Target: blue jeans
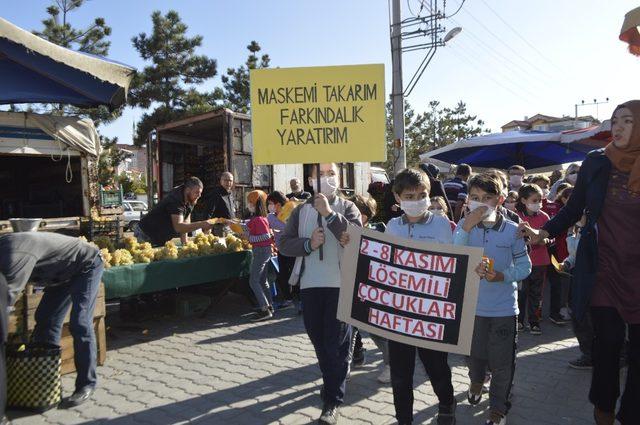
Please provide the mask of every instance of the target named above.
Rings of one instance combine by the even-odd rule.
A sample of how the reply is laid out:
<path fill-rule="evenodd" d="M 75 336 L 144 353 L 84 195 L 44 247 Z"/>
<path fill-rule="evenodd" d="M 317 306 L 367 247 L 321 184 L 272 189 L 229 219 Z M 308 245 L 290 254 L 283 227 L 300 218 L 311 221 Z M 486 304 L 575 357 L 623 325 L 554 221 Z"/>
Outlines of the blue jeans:
<path fill-rule="evenodd" d="M 308 335 L 314 347 L 323 378 L 324 388 L 324 402 L 331 405 L 339 405 L 343 403 L 346 386 L 346 382 L 349 365 L 351 335 L 352 331 L 351 326 L 337 319 L 337 312 L 339 293 L 339 288 L 309 288 L 300 290 L 301 300 L 304 306 L 303 313 L 304 324 Z"/>
<path fill-rule="evenodd" d="M 250 286 L 257 300 L 258 305 L 261 309 L 265 310 L 268 306 L 272 305 L 272 297 L 268 281 L 268 266 L 272 252 L 271 246 L 267 246 L 265 247 L 253 247 L 252 251 L 253 257 L 250 272 Z"/>
<path fill-rule="evenodd" d="M 46 287 L 41 301 L 35 313 L 35 319 L 36 323 L 32 338 L 34 342 L 38 342 L 59 345 L 64 320 L 70 306 L 71 312 L 69 327 L 70 332 L 73 337 L 74 351 L 74 360 L 77 374 L 75 387 L 76 391 L 88 386 L 95 387 L 97 382 L 96 370 L 97 364 L 97 346 L 93 323 L 93 317 L 95 305 L 104 266 L 99 254 L 94 259 L 87 262 L 84 268 L 65 285 Z"/>

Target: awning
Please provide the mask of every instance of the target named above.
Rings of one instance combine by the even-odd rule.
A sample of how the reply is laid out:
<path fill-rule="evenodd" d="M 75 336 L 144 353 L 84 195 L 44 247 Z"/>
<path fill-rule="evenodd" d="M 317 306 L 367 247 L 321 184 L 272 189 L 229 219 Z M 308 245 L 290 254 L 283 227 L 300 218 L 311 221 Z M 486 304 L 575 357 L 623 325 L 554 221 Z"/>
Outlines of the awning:
<path fill-rule="evenodd" d="M 29 113 L 0 112 L 0 145 L 6 141 L 18 139 L 28 140 L 32 139 L 51 140 L 61 144 L 61 152 L 64 146 L 96 158 L 101 150 L 100 140 L 92 120 L 87 118 L 83 119 L 78 117 L 45 115 Z"/>
<path fill-rule="evenodd" d="M 611 124 L 610 120 L 606 120 L 599 125 L 588 127 L 584 129 L 570 130 L 562 132 L 561 137 L 561 142 L 564 144 L 571 144 L 574 150 L 579 150 L 586 153 L 592 150 L 603 148 L 611 141 Z"/>
<path fill-rule="evenodd" d="M 96 56 L 74 51 L 54 44 L 39 37 L 0 18 L 0 104 L 37 103 L 62 103 L 85 107 L 104 105 L 114 109 L 125 103 L 128 90 L 135 68 Z"/>
<path fill-rule="evenodd" d="M 637 56 L 640 56 L 640 32 L 639 28 L 640 24 L 640 6 L 628 12 L 625 16 L 622 27 L 620 32 L 619 39 L 629 44 L 629 52 Z"/>

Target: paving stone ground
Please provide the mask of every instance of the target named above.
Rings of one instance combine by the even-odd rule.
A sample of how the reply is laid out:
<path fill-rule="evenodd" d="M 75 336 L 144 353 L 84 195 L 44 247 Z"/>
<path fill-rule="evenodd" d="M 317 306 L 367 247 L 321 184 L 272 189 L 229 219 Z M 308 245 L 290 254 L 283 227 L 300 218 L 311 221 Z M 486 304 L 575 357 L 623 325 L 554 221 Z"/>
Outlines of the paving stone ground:
<path fill-rule="evenodd" d="M 152 424 L 165 425 L 183 423 L 236 425 L 281 424 L 291 425 L 315 423 L 320 414 L 319 390 L 321 381 L 313 350 L 304 330 L 302 319 L 293 309 L 280 312 L 274 320 L 255 324 L 247 320 L 251 306 L 238 295 L 229 294 L 210 312 L 203 317 L 190 319 L 162 318 L 133 323 L 121 323 L 115 314 L 109 317 L 107 364 L 99 369 L 100 384 L 93 401 L 74 409 L 49 411 L 41 415 L 23 416 L 11 411 L 14 425 L 49 424 L 107 424 L 111 425 Z M 558 327 L 543 321 L 543 336 L 520 335 L 512 411 L 508 418 L 509 425 L 538 424 L 563 425 L 591 424 L 592 406 L 586 401 L 591 372 L 570 369 L 566 363 L 578 355 L 577 343 L 569 327 Z M 391 388 L 376 381 L 382 360 L 374 345 L 366 337 L 367 363 L 362 369 L 354 370 L 348 383 L 345 404 L 341 411 L 343 424 L 395 424 Z M 483 424 L 488 407 L 486 396 L 480 405 L 473 407 L 466 402 L 468 379 L 463 357 L 450 355 L 455 393 L 459 404 L 457 412 L 458 424 Z M 420 365 L 415 376 L 415 424 L 434 424 L 437 400 Z M 67 394 L 73 390 L 73 375 L 64 377 L 63 386 Z"/>

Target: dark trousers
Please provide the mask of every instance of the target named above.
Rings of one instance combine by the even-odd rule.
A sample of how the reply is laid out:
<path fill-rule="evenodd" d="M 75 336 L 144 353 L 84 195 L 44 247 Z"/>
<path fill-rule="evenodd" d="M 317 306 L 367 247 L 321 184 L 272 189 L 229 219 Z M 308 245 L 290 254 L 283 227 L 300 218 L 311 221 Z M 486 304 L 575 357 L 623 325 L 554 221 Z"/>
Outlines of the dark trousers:
<path fill-rule="evenodd" d="M 389 340 L 388 345 L 390 361 L 391 377 L 396 418 L 400 424 L 410 424 L 413 420 L 413 379 L 415 368 L 415 359 L 416 351 L 425 368 L 440 405 L 447 406 L 454 404 L 454 397 L 451 379 L 451 370 L 447 362 L 448 354 L 446 353 L 412 346 Z"/>
<path fill-rule="evenodd" d="M 310 288 L 300 290 L 301 300 L 304 306 L 303 313 L 303 319 L 307 333 L 314 347 L 322 375 L 324 386 L 323 396 L 325 404 L 338 405 L 343 403 L 350 357 L 351 335 L 351 326 L 338 320 L 337 315 L 339 288 Z"/>
<path fill-rule="evenodd" d="M 592 352 L 594 335 L 593 326 L 591 322 L 591 315 L 587 311 L 580 320 L 572 314 L 572 327 L 579 344 L 579 348 L 582 354 L 587 358 L 591 360 L 592 358 Z"/>
<path fill-rule="evenodd" d="M 93 317 L 96 300 L 104 267 L 101 257 L 97 255 L 94 260 L 86 265 L 82 271 L 72 278 L 68 284 L 59 286 L 46 287 L 41 301 L 35 313 L 36 324 L 33 333 L 32 340 L 36 342 L 59 345 L 64 319 L 70 306 L 71 310 L 69 329 L 73 338 L 74 352 L 74 361 L 77 373 L 75 386 L 77 391 L 87 386 L 95 387 L 97 382 L 96 370 L 97 364 L 97 350 L 93 322 Z"/>
<path fill-rule="evenodd" d="M 291 287 L 289 284 L 289 279 L 295 263 L 296 258 L 285 256 L 278 252 L 278 260 L 279 270 L 276 278 L 277 296 L 278 301 L 288 301 L 292 300 L 292 294 Z"/>
<path fill-rule="evenodd" d="M 530 275 L 522 281 L 522 289 L 518 293 L 518 298 L 519 312 L 518 320 L 520 323 L 524 323 L 526 314 L 530 325 L 539 324 L 540 318 L 542 292 L 546 271 L 546 266 L 534 266 Z"/>
<path fill-rule="evenodd" d="M 591 310 L 594 332 L 592 381 L 589 396 L 590 401 L 599 409 L 606 412 L 614 412 L 617 400 L 620 394 L 620 372 L 619 367 L 620 355 L 625 339 L 625 332 L 628 325 L 629 342 L 627 378 L 617 417 L 623 425 L 640 424 L 640 324 L 626 324 L 615 308 L 605 307 L 592 307 Z"/>
<path fill-rule="evenodd" d="M 8 290 L 7 283 L 3 275 L 0 272 L 0 421 L 4 417 L 6 406 L 6 361 L 5 344 L 7 337 L 7 333 L 8 319 L 7 315 L 8 299 Z"/>

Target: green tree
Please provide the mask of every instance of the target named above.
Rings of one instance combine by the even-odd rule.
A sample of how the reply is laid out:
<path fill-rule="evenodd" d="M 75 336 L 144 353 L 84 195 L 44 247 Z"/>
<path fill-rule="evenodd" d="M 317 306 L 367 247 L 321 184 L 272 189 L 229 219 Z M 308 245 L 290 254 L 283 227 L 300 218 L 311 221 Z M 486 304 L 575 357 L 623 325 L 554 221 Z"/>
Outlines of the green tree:
<path fill-rule="evenodd" d="M 216 106 L 213 93 L 200 92 L 194 87 L 216 75 L 217 61 L 204 55 L 196 55 L 195 50 L 202 45 L 203 36 L 187 37 L 188 26 L 184 24 L 176 11 L 169 11 L 164 17 L 159 10 L 151 15 L 153 27 L 151 34 L 142 33 L 132 38 L 133 45 L 143 60 L 152 62 L 135 76 L 132 82 L 129 100 L 129 105 L 145 108 L 157 106 L 153 112 L 144 114 L 137 126 L 134 142 L 138 145 L 144 144 L 149 131 L 159 125 L 175 119 L 213 109 Z"/>
<path fill-rule="evenodd" d="M 224 107 L 228 108 L 237 112 L 249 113 L 250 109 L 250 70 L 257 69 L 268 68 L 270 64 L 270 58 L 267 53 L 259 57 L 256 55 L 261 49 L 260 45 L 255 41 L 251 41 L 247 48 L 250 52 L 245 64 L 236 68 L 228 68 L 225 75 L 221 76 L 223 88 L 216 88 L 214 93 L 217 100 L 221 100 Z"/>
<path fill-rule="evenodd" d="M 101 137 L 102 151 L 98 159 L 97 172 L 98 183 L 102 186 L 113 186 L 116 181 L 116 170 L 118 166 L 125 158 L 126 154 L 117 148 L 118 138 Z"/>
<path fill-rule="evenodd" d="M 466 103 L 461 101 L 453 108 L 441 106 L 440 101 L 429 101 L 429 110 L 417 115 L 405 99 L 405 138 L 407 166 L 412 167 L 418 166 L 421 162 L 419 156 L 424 153 L 440 148 L 455 142 L 489 132 L 490 130 L 484 127 L 485 123 L 475 115 L 468 114 Z M 387 103 L 387 121 L 388 159 L 383 165 L 389 174 L 393 175 L 394 154 L 393 149 L 392 117 L 390 103 Z"/>
<path fill-rule="evenodd" d="M 34 34 L 55 44 L 69 49 L 102 56 L 107 56 L 110 48 L 110 42 L 107 38 L 111 35 L 111 29 L 102 17 L 95 18 L 91 24 L 84 28 L 75 28 L 69 21 L 70 14 L 85 4 L 85 0 L 55 0 L 53 4 L 46 9 L 48 17 L 42 21 L 43 29 L 33 31 Z M 111 121 L 120 116 L 121 110 L 110 112 L 107 107 L 89 108 L 80 108 L 63 105 L 47 105 L 36 109 L 60 115 L 79 115 L 91 118 L 99 124 Z M 29 109 L 35 109 L 31 105 Z"/>

